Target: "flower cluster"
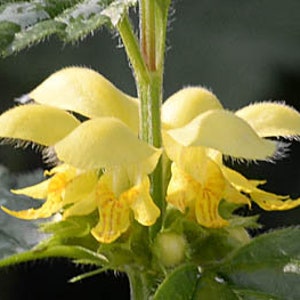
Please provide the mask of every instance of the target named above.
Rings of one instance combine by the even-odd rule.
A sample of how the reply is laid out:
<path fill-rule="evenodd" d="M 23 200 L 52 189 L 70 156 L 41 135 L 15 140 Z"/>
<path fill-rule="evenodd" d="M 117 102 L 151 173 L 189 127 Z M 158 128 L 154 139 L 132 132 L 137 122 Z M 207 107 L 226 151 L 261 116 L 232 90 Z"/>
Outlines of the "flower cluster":
<path fill-rule="evenodd" d="M 171 173 L 166 192 L 165 200 L 170 207 L 174 207 L 191 219 L 205 227 L 214 228 L 224 227 L 230 225 L 230 219 L 226 219 L 218 212 L 221 201 L 250 206 L 252 200 L 265 210 L 286 210 L 300 205 L 300 199 L 293 200 L 286 196 L 280 196 L 263 190 L 258 187 L 265 181 L 249 180 L 239 173 L 223 164 L 223 156 L 229 156 L 239 160 L 270 160 L 280 155 L 286 146 L 278 141 L 265 138 L 274 137 L 294 138 L 300 135 L 300 113 L 283 104 L 266 102 L 246 106 L 234 113 L 224 109 L 215 95 L 206 89 L 199 87 L 188 87 L 179 91 L 166 100 L 161 109 L 163 148 L 158 149 L 139 139 L 139 100 L 123 93 L 97 72 L 86 68 L 70 67 L 54 73 L 26 97 L 31 100 L 0 115 L 0 138 L 25 143 L 31 142 L 45 147 L 56 162 L 56 166 L 44 174 L 50 178 L 36 185 L 12 192 L 46 200 L 39 208 L 20 211 L 12 211 L 5 207 L 1 209 L 14 216 L 24 219 L 47 218 L 58 213 L 65 219 L 74 216 L 84 216 L 98 211 L 98 223 L 91 229 L 91 233 L 100 243 L 111 243 L 128 230 L 133 219 L 145 226 L 153 225 L 161 213 L 151 195 L 151 187 L 149 176 L 155 168 L 162 154 L 171 165 Z"/>

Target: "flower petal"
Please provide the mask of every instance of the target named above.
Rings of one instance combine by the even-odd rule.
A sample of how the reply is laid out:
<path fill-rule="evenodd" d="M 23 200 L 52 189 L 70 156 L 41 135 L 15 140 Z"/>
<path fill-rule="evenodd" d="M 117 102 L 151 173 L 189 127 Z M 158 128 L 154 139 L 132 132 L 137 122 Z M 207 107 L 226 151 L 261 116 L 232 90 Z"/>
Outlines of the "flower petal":
<path fill-rule="evenodd" d="M 172 175 L 168 187 L 166 200 L 178 209 L 185 214 L 186 208 L 190 207 L 192 209 L 195 207 L 192 201 L 196 199 L 197 192 L 200 188 L 200 184 L 188 174 L 179 168 L 176 163 L 172 163 L 171 168 Z"/>
<path fill-rule="evenodd" d="M 218 228 L 226 226 L 229 224 L 227 220 L 223 219 L 219 214 L 219 205 L 224 195 L 226 184 L 225 180 L 220 169 L 218 165 L 213 162 L 212 160 L 208 160 L 206 167 L 206 174 L 200 191 L 195 202 L 195 212 L 198 223 L 204 226 L 212 228 Z"/>
<path fill-rule="evenodd" d="M 272 157 L 276 152 L 276 144 L 277 143 L 260 138 L 252 128 L 242 119 L 227 111 L 219 110 L 212 111 L 209 111 L 201 115 L 182 128 L 170 130 L 167 132 L 178 142 L 185 146 L 202 146 L 212 148 L 218 150 L 224 154 L 239 158 L 259 160 L 263 160 Z"/>
<path fill-rule="evenodd" d="M 265 183 L 265 181 L 249 180 L 239 173 L 238 172 L 224 166 L 222 169 L 224 175 L 227 179 L 237 190 L 241 191 L 250 195 L 251 199 L 259 205 L 263 209 L 268 211 L 273 210 L 286 210 L 294 208 L 300 205 L 300 198 L 295 200 L 290 199 L 288 196 L 277 195 L 273 193 L 268 192 L 261 189 L 257 188 L 257 185 Z"/>
<path fill-rule="evenodd" d="M 141 224 L 145 226 L 149 226 L 153 225 L 159 216 L 160 215 L 160 211 L 153 201 L 150 195 L 150 185 L 149 178 L 145 177 L 141 184 L 137 185 L 128 190 L 121 196 L 128 199 L 127 202 L 132 201 L 131 208 L 133 210 L 135 219 Z"/>
<path fill-rule="evenodd" d="M 39 105 L 26 105 L 16 107 L 7 111 L 0 116 L 0 137 L 2 138 L 19 139 L 29 141 L 47 146 L 52 145 L 63 138 L 81 123 L 77 119 L 70 114 L 57 108 Z"/>
<path fill-rule="evenodd" d="M 89 171 L 91 172 L 86 172 L 79 175 L 74 178 L 70 181 L 66 187 L 64 195 L 64 199 L 63 200 L 65 206 L 67 204 L 79 202 L 92 192 L 96 187 L 96 186 L 98 179 L 97 172 L 95 171 Z"/>
<path fill-rule="evenodd" d="M 48 179 L 48 180 L 43 181 L 35 185 L 23 188 L 16 190 L 11 190 L 12 193 L 19 195 L 25 195 L 35 199 L 44 199 L 48 196 L 47 195 L 50 180 L 52 179 Z"/>
<path fill-rule="evenodd" d="M 209 110 L 218 109 L 222 109 L 222 105 L 213 93 L 204 88 L 200 87 L 189 87 L 181 90 L 174 94 L 166 100 L 162 107 L 162 121 L 163 125 L 167 128 L 176 128 L 184 126 L 197 116 Z"/>
<path fill-rule="evenodd" d="M 157 161 L 160 155 L 161 151 L 152 147 L 146 143 L 138 139 L 134 133 L 123 123 L 117 119 L 113 118 L 97 118 L 83 123 L 64 139 L 55 145 L 56 152 L 59 159 L 78 168 L 83 169 L 108 168 L 119 166 L 127 166 L 133 164 L 142 164 L 144 168 L 149 169 L 149 163 L 151 168 L 154 168 Z M 153 161 L 153 155 L 155 158 Z"/>
<path fill-rule="evenodd" d="M 53 106 L 61 109 L 73 111 L 90 118 L 109 116 L 119 118 L 136 132 L 139 125 L 138 100 L 126 95 L 119 90 L 110 82 L 98 73 L 88 68 L 76 67 L 70 67 L 61 70 L 53 74 L 49 77 L 28 95 L 37 102 L 43 104 Z"/>
<path fill-rule="evenodd" d="M 262 209 L 269 211 L 280 211 L 292 209 L 300 205 L 300 198 L 293 200 L 288 197 L 284 196 L 279 196 L 275 194 L 267 192 L 260 190 L 261 191 L 256 191 L 250 194 L 253 201 L 257 203 Z"/>
<path fill-rule="evenodd" d="M 250 199 L 241 193 L 236 189 L 228 183 L 225 189 L 223 197 L 228 202 L 238 204 L 246 204 L 250 207 L 251 207 L 251 203 Z"/>
<path fill-rule="evenodd" d="M 225 181 L 217 165 L 216 165 L 210 160 L 205 169 L 206 171 L 206 176 L 202 182 L 196 180 L 191 176 L 177 167 L 175 163 L 172 164 L 172 175 L 167 192 L 167 201 L 172 204 L 182 212 L 184 213 L 187 207 L 190 209 L 189 214 L 193 216 L 194 215 L 198 223 L 206 227 L 217 228 L 228 225 L 228 221 L 224 220 L 219 214 L 219 205 L 223 197 L 225 186 Z"/>
<path fill-rule="evenodd" d="M 24 189 L 27 194 L 28 195 L 32 194 L 34 196 L 41 196 L 45 191 L 40 189 L 47 187 L 47 199 L 45 203 L 40 207 L 36 209 L 31 208 L 31 209 L 19 211 L 12 211 L 4 207 L 1 208 L 9 214 L 19 218 L 24 219 L 31 220 L 29 219 L 47 218 L 56 213 L 63 207 L 63 196 L 65 189 L 67 185 L 76 175 L 76 169 L 71 167 L 67 169 L 67 166 L 63 165 L 66 169 L 66 172 L 57 173 L 51 178 L 45 182 L 44 180 L 40 185 L 29 187 L 27 191 Z"/>
<path fill-rule="evenodd" d="M 91 213 L 97 208 L 96 201 L 96 195 L 95 191 L 93 191 L 89 194 L 84 196 L 81 193 L 82 198 L 78 201 L 73 204 L 73 205 L 63 211 L 63 218 L 65 219 L 71 216 L 78 216 L 87 215 Z"/>
<path fill-rule="evenodd" d="M 28 220 L 32 220 L 42 218 L 47 218 L 51 216 L 62 208 L 62 200 L 60 195 L 58 194 L 52 194 L 52 195 L 48 197 L 47 201 L 39 208 L 35 209 L 31 208 L 27 210 L 15 211 L 10 210 L 5 207 L 1 206 L 2 210 L 11 215 L 18 218 Z"/>
<path fill-rule="evenodd" d="M 100 242 L 105 243 L 110 243 L 117 239 L 121 234 L 127 230 L 130 224 L 129 216 L 130 212 L 129 204 L 125 201 L 119 201 L 112 192 L 109 186 L 106 185 L 105 175 L 100 179 L 97 191 L 96 202 L 98 207 L 99 215 L 99 221 L 97 225 L 91 230 L 92 235 Z M 104 180 L 101 179 L 104 178 Z"/>
<path fill-rule="evenodd" d="M 249 180 L 240 173 L 223 165 L 222 168 L 223 175 L 225 176 L 225 177 L 237 190 L 242 191 L 248 194 L 249 194 L 254 191 L 255 191 L 256 187 L 256 183 L 251 183 L 253 182 Z"/>
<path fill-rule="evenodd" d="M 286 105 L 277 103 L 264 102 L 262 103 L 258 103 L 244 107 L 236 112 L 236 115 L 242 118 L 248 122 L 260 136 L 265 137 L 277 137 L 275 136 L 289 137 L 287 138 L 300 136 L 300 114 L 294 109 Z"/>

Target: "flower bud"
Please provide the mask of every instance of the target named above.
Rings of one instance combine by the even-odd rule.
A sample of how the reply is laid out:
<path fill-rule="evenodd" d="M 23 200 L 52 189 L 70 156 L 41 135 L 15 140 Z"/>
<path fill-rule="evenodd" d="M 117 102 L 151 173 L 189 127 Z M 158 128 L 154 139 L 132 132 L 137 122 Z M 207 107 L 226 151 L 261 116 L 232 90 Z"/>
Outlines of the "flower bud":
<path fill-rule="evenodd" d="M 183 236 L 173 232 L 165 232 L 158 234 L 156 239 L 154 247 L 155 253 L 160 263 L 166 267 L 171 267 L 177 265 L 184 260 L 187 248 L 187 242 Z"/>

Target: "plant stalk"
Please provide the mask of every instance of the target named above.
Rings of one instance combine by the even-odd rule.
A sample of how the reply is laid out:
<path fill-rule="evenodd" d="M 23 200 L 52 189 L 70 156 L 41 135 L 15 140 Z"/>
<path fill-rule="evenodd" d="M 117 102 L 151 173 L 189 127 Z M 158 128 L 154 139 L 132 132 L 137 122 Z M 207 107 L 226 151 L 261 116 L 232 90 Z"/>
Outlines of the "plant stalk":
<path fill-rule="evenodd" d="M 139 0 L 139 13 L 140 21 L 139 28 L 140 40 L 138 41 L 127 15 L 125 15 L 118 25 L 118 29 L 122 39 L 128 56 L 134 71 L 139 100 L 140 100 L 140 128 L 139 137 L 143 140 L 157 148 L 162 148 L 161 121 L 162 90 L 163 82 L 164 58 L 166 30 L 168 11 L 170 0 L 161 1 L 151 0 Z M 160 160 L 150 177 L 151 181 L 151 191 L 153 199 L 156 204 L 160 209 L 161 215 L 159 219 L 150 231 L 153 239 L 162 226 L 165 208 L 165 202 L 164 197 L 165 191 L 164 184 L 162 160 Z"/>

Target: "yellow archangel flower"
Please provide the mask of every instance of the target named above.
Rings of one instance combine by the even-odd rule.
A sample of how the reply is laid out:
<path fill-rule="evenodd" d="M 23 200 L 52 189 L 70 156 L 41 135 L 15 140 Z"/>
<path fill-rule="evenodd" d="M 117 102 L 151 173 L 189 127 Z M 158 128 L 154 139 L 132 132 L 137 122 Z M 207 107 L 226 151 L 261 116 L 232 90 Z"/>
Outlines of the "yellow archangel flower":
<path fill-rule="evenodd" d="M 229 156 L 241 160 L 269 160 L 282 156 L 285 145 L 276 141 L 265 139 L 267 137 L 274 137 L 297 138 L 300 134 L 300 114 L 293 109 L 283 104 L 266 102 L 249 105 L 235 113 L 225 110 L 214 94 L 204 88 L 190 87 L 181 90 L 167 99 L 162 108 L 162 115 L 164 146 L 168 155 L 173 162 L 171 167 L 172 175 L 167 192 L 167 201 L 184 213 L 188 209 L 188 214 L 195 218 L 200 225 L 217 228 L 227 225 L 228 221 L 223 219 L 219 214 L 219 205 L 222 200 L 239 204 L 251 204 L 251 200 L 255 202 L 262 208 L 266 210 L 287 210 L 300 205 L 300 199 L 293 200 L 286 196 L 281 196 L 261 190 L 257 186 L 265 181 L 249 180 L 239 173 L 225 166 L 222 160 L 222 156 Z"/>
<path fill-rule="evenodd" d="M 139 117 L 139 104 L 138 100 L 122 93 L 101 75 L 87 68 L 70 67 L 54 73 L 27 96 L 35 102 L 13 108 L 0 116 L 0 138 L 25 142 L 31 142 L 48 147 L 55 156 L 62 164 L 50 171 L 51 178 L 35 186 L 16 191 L 37 198 L 48 199 L 40 208 L 18 212 L 6 211 L 18 217 L 30 219 L 50 216 L 57 212 L 61 212 L 63 217 L 88 214 L 95 210 L 99 211 L 99 223 L 90 231 L 98 241 L 108 243 L 113 241 L 129 228 L 131 211 L 136 220 L 143 225 L 148 226 L 154 224 L 160 213 L 150 196 L 148 175 L 153 171 L 161 154 L 161 149 L 157 149 L 138 139 Z M 162 132 L 164 149 L 172 164 L 171 170 L 172 174 L 167 191 L 166 200 L 181 211 L 186 212 L 201 225 L 209 227 L 222 227 L 229 223 L 219 215 L 219 205 L 222 199 L 234 203 L 251 205 L 251 199 L 265 210 L 280 210 L 292 208 L 300 204 L 300 199 L 294 200 L 267 192 L 257 188 L 262 181 L 249 180 L 239 173 L 225 166 L 222 161 L 222 156 L 229 156 L 241 160 L 269 160 L 280 155 L 283 145 L 265 137 L 279 137 L 294 138 L 300 135 L 300 114 L 293 109 L 282 104 L 265 102 L 247 106 L 235 113 L 225 110 L 214 94 L 204 88 L 190 87 L 181 90 L 170 97 L 162 106 Z M 84 117 L 85 121 L 81 122 L 72 112 Z"/>
<path fill-rule="evenodd" d="M 140 140 L 137 135 L 138 121 L 138 105 L 137 100 L 126 95 L 121 92 L 99 74 L 91 70 L 83 68 L 67 68 L 54 74 L 29 94 L 29 98 L 34 99 L 35 103 L 16 107 L 0 115 L 0 137 L 23 143 L 31 142 L 48 147 L 58 160 L 62 163 L 46 174 L 52 177 L 37 185 L 13 192 L 47 200 L 40 208 L 16 212 L 3 208 L 7 212 L 19 218 L 28 219 L 46 218 L 58 212 L 62 213 L 63 219 L 75 215 L 86 215 L 96 210 L 99 210 L 99 223 L 90 231 L 97 240 L 104 243 L 111 243 L 127 230 L 130 224 L 130 215 L 132 210 L 135 219 L 143 225 L 148 226 L 154 224 L 160 213 L 150 195 L 150 185 L 147 175 L 153 171 L 161 154 L 161 150 L 155 148 Z M 69 111 L 75 112 L 89 119 L 82 123 Z"/>

